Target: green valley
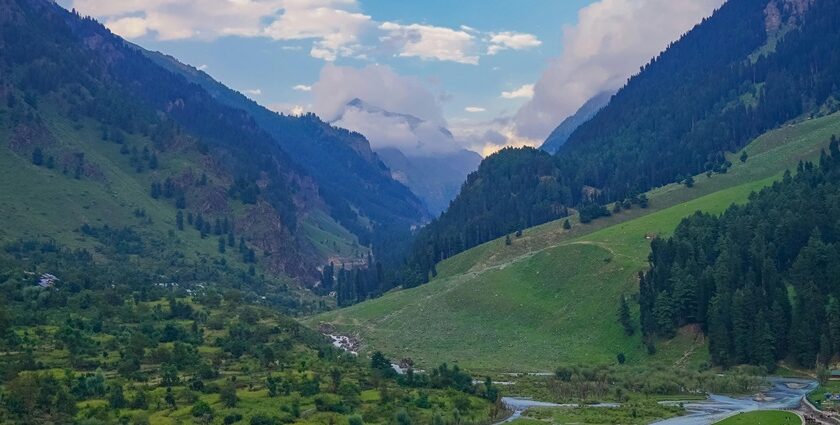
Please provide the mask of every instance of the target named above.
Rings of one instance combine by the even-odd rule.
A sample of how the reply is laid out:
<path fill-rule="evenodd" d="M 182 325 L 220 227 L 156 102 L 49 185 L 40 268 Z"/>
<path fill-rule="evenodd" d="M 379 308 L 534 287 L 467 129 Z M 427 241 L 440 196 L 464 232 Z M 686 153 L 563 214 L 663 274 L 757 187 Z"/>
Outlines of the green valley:
<path fill-rule="evenodd" d="M 621 352 L 629 362 L 651 362 L 672 365 L 698 365 L 708 360 L 703 335 L 688 327 L 674 339 L 657 344 L 655 355 L 650 356 L 638 333 L 627 337 L 616 319 L 620 296 L 634 297 L 638 290 L 637 273 L 647 267 L 650 238 L 669 235 L 683 218 L 699 210 L 721 214 L 730 204 L 746 202 L 750 194 L 780 178 L 785 170 L 795 168 L 800 160 L 815 160 L 832 135 L 840 132 L 840 114 L 822 118 L 807 120 L 765 134 L 746 147 L 748 158 L 743 164 L 732 155 L 733 166 L 727 174 L 699 175 L 693 188 L 673 184 L 650 192 L 648 209 L 636 207 L 584 225 L 573 219 L 571 231 L 563 228 L 563 220 L 528 229 L 508 246 L 503 239 L 488 243 L 441 262 L 437 279 L 422 287 L 391 292 L 381 298 L 311 318 L 309 324 L 330 323 L 343 333 L 360 338 L 363 347 L 373 347 L 395 357 L 408 357 L 421 364 L 458 361 L 463 367 L 500 372 L 527 372 L 551 370 L 562 363 L 612 364 Z"/>

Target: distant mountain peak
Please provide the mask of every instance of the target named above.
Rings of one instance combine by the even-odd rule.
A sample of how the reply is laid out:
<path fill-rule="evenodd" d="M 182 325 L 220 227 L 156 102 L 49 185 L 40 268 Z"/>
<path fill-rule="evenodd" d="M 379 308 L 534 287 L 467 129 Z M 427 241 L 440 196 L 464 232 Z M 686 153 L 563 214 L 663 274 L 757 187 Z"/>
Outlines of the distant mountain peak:
<path fill-rule="evenodd" d="M 571 136 L 577 128 L 591 119 L 602 109 L 608 104 L 615 91 L 603 91 L 590 99 L 581 106 L 575 113 L 564 120 L 549 136 L 541 147 L 541 149 L 552 154 L 556 153 L 566 142 Z"/>

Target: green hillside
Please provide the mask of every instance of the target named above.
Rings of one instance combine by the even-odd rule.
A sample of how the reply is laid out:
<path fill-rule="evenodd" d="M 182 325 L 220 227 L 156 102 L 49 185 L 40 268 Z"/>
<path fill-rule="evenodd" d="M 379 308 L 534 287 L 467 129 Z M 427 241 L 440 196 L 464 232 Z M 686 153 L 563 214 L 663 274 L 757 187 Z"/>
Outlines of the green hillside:
<path fill-rule="evenodd" d="M 617 321 L 618 300 L 621 295 L 634 295 L 638 292 L 637 273 L 646 267 L 650 237 L 668 235 L 683 218 L 698 210 L 719 213 L 733 203 L 745 202 L 752 192 L 773 182 L 802 159 L 814 159 L 828 143 L 830 135 L 840 132 L 840 114 L 802 122 L 763 135 L 747 147 L 748 160 L 739 162 L 740 152 L 729 159 L 734 164 L 727 174 L 697 177 L 693 188 L 673 184 L 650 192 L 648 209 L 633 208 L 583 226 L 573 219 L 570 232 L 558 221 L 527 230 L 508 247 L 502 238 L 453 257 L 438 265 L 439 276 L 427 286 L 389 293 L 382 298 L 312 318 L 310 324 L 333 323 L 340 332 L 357 335 L 366 346 L 374 347 L 394 356 L 409 357 L 422 364 L 458 361 L 461 365 L 475 369 L 516 372 L 550 370 L 562 363 L 612 363 L 621 351 L 631 363 L 650 360 L 667 364 L 701 363 L 708 358 L 702 338 L 685 328 L 676 339 L 658 345 L 657 353 L 650 358 L 639 336 L 626 337 Z"/>
<path fill-rule="evenodd" d="M 213 269 L 272 301 L 272 293 L 285 292 L 291 278 L 308 285 L 320 279 L 318 267 L 331 261 L 351 264 L 369 256 L 356 234 L 336 221 L 320 187 L 247 113 L 221 104 L 201 88 L 159 66 L 94 21 L 84 19 L 49 2 L 5 2 L 0 7 L 3 23 L 4 52 L 0 60 L 0 243 L 28 240 L 47 241 L 61 246 L 90 250 L 98 261 L 132 262 L 166 277 L 189 270 L 196 281 L 200 270 Z M 288 294 L 278 304 L 300 304 L 299 294 Z M 84 43 L 85 37 L 100 37 L 104 44 L 93 47 Z"/>

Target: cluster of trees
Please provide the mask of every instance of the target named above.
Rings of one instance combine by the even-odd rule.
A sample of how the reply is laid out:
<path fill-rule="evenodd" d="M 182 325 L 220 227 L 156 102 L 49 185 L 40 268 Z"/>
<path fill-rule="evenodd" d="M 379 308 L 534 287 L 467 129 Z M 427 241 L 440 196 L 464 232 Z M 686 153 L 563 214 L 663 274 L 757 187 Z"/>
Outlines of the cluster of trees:
<path fill-rule="evenodd" d="M 828 364 L 840 351 L 840 264 L 833 260 L 840 256 L 840 144 L 833 136 L 829 153 L 823 153 L 818 166 L 811 163 L 800 163 L 795 176 L 788 172 L 781 181 L 751 197 L 748 205 L 732 207 L 719 217 L 698 213 L 682 222 L 672 238 L 653 240 L 650 272 L 641 275 L 641 323 L 644 334 L 668 337 L 673 335 L 677 327 L 688 324 L 700 324 L 708 335 L 710 353 L 714 363 L 725 366 L 748 363 L 764 366 L 772 370 L 778 360 L 789 359 L 805 367 Z"/>
<path fill-rule="evenodd" d="M 315 406 L 318 415 L 337 423 L 345 421 L 384 423 L 401 416 L 404 423 L 431 423 L 434 416 L 451 423 L 462 417 L 471 423 L 489 419 L 486 414 L 499 394 L 495 386 L 473 386 L 472 377 L 457 368 L 441 367 L 427 375 L 413 373 L 397 376 L 385 356 L 377 355 L 370 364 L 333 348 L 323 337 L 274 310 L 253 304 L 252 297 L 211 273 L 199 277 L 200 284 L 190 284 L 171 271 L 168 282 L 159 282 L 161 269 L 138 267 L 123 263 L 97 264 L 86 250 L 71 251 L 51 243 L 20 242 L 0 248 L 0 351 L 6 353 L 0 360 L 0 422 L 13 424 L 46 423 L 148 423 L 151 414 L 162 411 L 182 421 L 265 424 L 300 423 L 312 418 L 302 406 Z M 46 270 L 57 273 L 60 279 L 51 289 L 36 286 L 37 276 Z M 362 392 L 379 394 L 378 402 L 364 402 Z M 105 403 L 80 403 L 103 399 Z M 177 264 L 175 269 L 190 269 Z M 67 355 L 55 356 L 57 350 Z"/>
<path fill-rule="evenodd" d="M 724 152 L 736 152 L 756 136 L 804 114 L 834 112 L 840 105 L 836 100 L 840 95 L 840 30 L 836 24 L 840 16 L 839 0 L 816 1 L 799 17 L 796 8 L 781 8 L 781 19 L 785 32 L 774 48 L 751 58 L 776 33 L 767 34 L 764 0 L 730 1 L 641 69 L 595 118 L 578 128 L 553 158 L 527 150 L 507 149 L 487 159 L 464 186 L 461 193 L 442 216 L 419 233 L 409 260 L 408 285 L 426 280 L 435 262 L 518 229 L 562 217 L 566 210 L 590 204 L 604 205 L 672 182 L 694 183 L 688 176 L 704 173 L 725 173 L 729 166 Z"/>
<path fill-rule="evenodd" d="M 317 290 L 325 294 L 335 291 L 338 306 L 347 306 L 380 295 L 390 289 L 384 276 L 382 263 L 374 261 L 369 254 L 367 261 L 367 266 L 348 270 L 343 263 L 338 270 L 333 263 L 324 266 L 320 283 Z"/>

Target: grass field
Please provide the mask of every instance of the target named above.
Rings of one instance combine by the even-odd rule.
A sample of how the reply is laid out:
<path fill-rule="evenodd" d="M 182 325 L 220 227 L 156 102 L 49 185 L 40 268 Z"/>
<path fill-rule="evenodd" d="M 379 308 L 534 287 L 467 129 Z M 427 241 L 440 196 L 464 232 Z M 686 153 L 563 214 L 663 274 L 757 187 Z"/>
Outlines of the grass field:
<path fill-rule="evenodd" d="M 785 411 L 758 411 L 754 412 L 749 412 L 736 415 L 719 422 L 715 425 L 797 425 L 802 424 L 801 418 L 793 413 Z"/>
<path fill-rule="evenodd" d="M 665 419 L 679 415 L 683 410 L 678 407 L 666 407 L 654 402 L 631 403 L 618 408 L 603 408 L 595 407 L 573 408 L 537 408 L 528 410 L 523 418 L 512 423 L 519 425 L 546 424 L 581 424 L 604 425 L 618 424 L 631 425 L 646 425 L 661 419 Z"/>
<path fill-rule="evenodd" d="M 499 372 L 549 371 L 563 363 L 614 364 L 617 353 L 624 353 L 629 363 L 652 362 L 678 365 L 697 365 L 708 360 L 702 337 L 685 328 L 676 339 L 660 343 L 656 354 L 649 357 L 637 333 L 632 337 L 625 336 L 616 319 L 619 296 L 632 296 L 638 292 L 636 274 L 646 267 L 650 237 L 669 235 L 683 218 L 698 210 L 719 214 L 732 204 L 745 202 L 750 194 L 780 178 L 785 169 L 794 168 L 800 159 L 815 159 L 832 134 L 840 134 L 840 115 L 836 114 L 767 133 L 746 148 L 750 158 L 743 164 L 733 158 L 733 166 L 727 175 L 699 176 L 693 189 L 674 184 L 649 192 L 651 201 L 649 209 L 635 208 L 585 226 L 573 221 L 571 232 L 563 229 L 560 221 L 529 229 L 509 247 L 501 239 L 482 245 L 445 261 L 438 266 L 439 278 L 419 288 L 392 292 L 375 300 L 311 318 L 309 324 L 332 323 L 339 331 L 360 337 L 364 349 L 371 346 L 395 358 L 409 357 L 423 366 L 456 361 L 472 370 Z"/>

